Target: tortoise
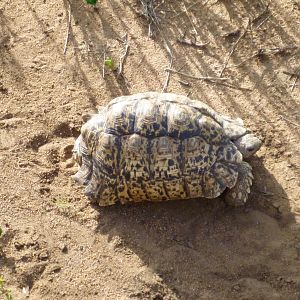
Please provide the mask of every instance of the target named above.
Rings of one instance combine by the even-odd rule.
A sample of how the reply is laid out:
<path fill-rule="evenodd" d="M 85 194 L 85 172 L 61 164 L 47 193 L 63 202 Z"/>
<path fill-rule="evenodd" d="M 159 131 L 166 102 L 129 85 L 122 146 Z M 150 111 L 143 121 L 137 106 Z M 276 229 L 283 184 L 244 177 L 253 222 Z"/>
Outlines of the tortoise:
<path fill-rule="evenodd" d="M 147 92 L 114 98 L 106 107 L 99 108 L 99 112 L 91 117 L 82 127 L 80 136 L 76 140 L 73 151 L 74 158 L 80 167 L 77 173 L 72 177 L 80 184 L 86 186 L 85 193 L 92 201 L 96 202 L 101 206 L 113 205 L 117 202 L 125 203 L 130 202 L 176 200 L 202 197 L 207 198 L 215 198 L 219 196 L 226 190 L 224 199 L 229 204 L 235 206 L 242 206 L 247 200 L 253 178 L 251 166 L 242 159 L 252 156 L 260 148 L 262 143 L 260 139 L 246 129 L 241 119 L 233 119 L 219 114 L 207 105 L 197 100 L 192 100 L 185 96 L 169 93 Z"/>

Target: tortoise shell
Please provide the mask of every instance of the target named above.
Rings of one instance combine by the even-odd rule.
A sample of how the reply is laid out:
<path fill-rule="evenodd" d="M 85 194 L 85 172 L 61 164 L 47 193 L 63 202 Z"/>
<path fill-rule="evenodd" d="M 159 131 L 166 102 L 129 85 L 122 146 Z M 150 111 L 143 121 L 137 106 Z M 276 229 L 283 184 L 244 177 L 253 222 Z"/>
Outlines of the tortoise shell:
<path fill-rule="evenodd" d="M 235 121 L 229 122 L 227 118 L 220 115 L 204 103 L 174 94 L 149 92 L 135 95 L 118 97 L 112 101 L 89 120 L 82 128 L 81 133 L 74 146 L 75 157 L 81 167 L 74 178 L 86 187 L 86 194 L 97 201 L 102 206 L 110 205 L 119 202 L 160 201 L 203 197 L 210 198 L 218 197 L 225 189 L 234 187 L 238 177 L 238 167 L 243 158 L 232 140 L 236 136 L 244 134 L 247 130 L 242 126 L 231 126 Z M 241 121 L 237 119 L 236 124 Z"/>

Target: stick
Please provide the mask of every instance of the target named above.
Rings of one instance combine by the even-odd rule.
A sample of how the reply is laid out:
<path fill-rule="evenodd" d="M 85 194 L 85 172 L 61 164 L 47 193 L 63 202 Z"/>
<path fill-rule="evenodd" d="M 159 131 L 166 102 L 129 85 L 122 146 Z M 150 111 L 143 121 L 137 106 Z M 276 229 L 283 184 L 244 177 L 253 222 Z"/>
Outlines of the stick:
<path fill-rule="evenodd" d="M 190 83 L 182 80 L 178 80 L 179 83 L 185 86 L 189 87 L 192 85 Z"/>
<path fill-rule="evenodd" d="M 170 60 L 169 67 L 166 69 L 164 70 L 167 71 L 167 75 L 164 86 L 163 87 L 162 92 L 166 92 L 169 84 L 170 78 L 170 74 L 172 73 L 168 70 L 172 70 L 171 69 L 173 62 L 173 57 L 171 57 Z"/>
<path fill-rule="evenodd" d="M 221 85 L 234 89 L 245 91 L 253 91 L 253 89 L 249 88 L 241 87 L 230 84 L 223 82 L 218 82 L 219 85 Z"/>
<path fill-rule="evenodd" d="M 120 58 L 119 68 L 118 72 L 118 76 L 122 75 L 123 70 L 123 66 L 129 51 L 128 38 L 128 34 L 126 33 L 123 38 L 123 39 L 122 43 L 123 42 L 125 46 L 125 50 L 123 54 Z"/>
<path fill-rule="evenodd" d="M 297 76 L 295 76 L 295 79 L 291 89 L 291 91 L 293 91 L 296 85 L 296 83 L 299 77 Z"/>
<path fill-rule="evenodd" d="M 138 63 L 137 68 L 142 64 L 145 57 L 145 56 L 144 54 Z"/>
<path fill-rule="evenodd" d="M 67 32 L 65 42 L 63 53 L 64 55 L 66 54 L 68 42 L 70 33 L 71 25 L 71 5 L 69 0 L 67 1 L 69 5 L 68 14 L 67 30 Z"/>
<path fill-rule="evenodd" d="M 177 74 L 190 78 L 198 80 L 215 81 L 224 81 L 228 80 L 228 78 L 212 77 L 196 76 L 190 75 L 186 73 L 180 72 L 176 70 L 170 68 L 166 68 L 165 71 L 166 71 Z"/>
<path fill-rule="evenodd" d="M 283 71 L 284 74 L 292 76 L 296 76 L 296 77 L 300 75 L 300 73 L 293 72 Z"/>
<path fill-rule="evenodd" d="M 198 33 L 195 27 L 193 22 L 188 13 L 188 11 L 184 2 L 183 3 L 185 11 L 186 14 L 193 28 L 194 32 L 198 35 Z"/>
<path fill-rule="evenodd" d="M 233 46 L 227 57 L 225 61 L 222 69 L 219 75 L 220 77 L 222 76 L 224 71 L 226 68 L 230 58 L 234 52 L 237 46 L 240 41 L 245 35 L 247 32 L 247 30 L 250 24 L 250 19 L 248 19 L 248 22 L 246 27 L 244 31 L 237 40 Z"/>
<path fill-rule="evenodd" d="M 255 29 L 256 30 L 262 26 L 271 16 L 271 14 L 267 16 Z"/>
<path fill-rule="evenodd" d="M 165 46 L 167 51 L 169 55 L 169 59 L 170 59 L 168 68 L 166 69 L 167 73 L 167 75 L 164 86 L 163 87 L 162 92 L 166 92 L 169 84 L 171 73 L 170 71 L 167 71 L 167 69 L 171 70 L 173 62 L 173 55 L 171 50 L 166 40 L 165 41 Z"/>
<path fill-rule="evenodd" d="M 107 43 L 106 44 L 103 54 L 103 60 L 102 73 L 102 77 L 105 78 L 105 66 L 106 56 L 106 52 L 108 48 Z"/>
<path fill-rule="evenodd" d="M 280 116 L 280 117 L 290 123 L 299 128 L 300 128 L 300 125 L 290 120 L 283 116 Z"/>
<path fill-rule="evenodd" d="M 263 16 L 271 12 L 269 10 L 269 5 L 268 3 L 265 7 L 265 8 L 262 13 L 257 16 L 257 17 L 253 19 L 252 23 L 253 25 L 259 21 Z M 259 28 L 271 15 L 269 15 L 258 24 L 260 25 L 258 25 L 253 29 L 255 30 Z"/>

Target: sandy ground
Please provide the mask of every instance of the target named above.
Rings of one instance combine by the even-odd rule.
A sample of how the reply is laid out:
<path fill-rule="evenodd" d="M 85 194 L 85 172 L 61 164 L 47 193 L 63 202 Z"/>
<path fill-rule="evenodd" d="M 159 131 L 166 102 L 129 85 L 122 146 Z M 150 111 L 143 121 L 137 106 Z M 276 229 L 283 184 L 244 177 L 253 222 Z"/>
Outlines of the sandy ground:
<path fill-rule="evenodd" d="M 300 215 L 299 160 L 300 113 L 299 80 L 292 88 L 295 78 L 283 72 L 296 72 L 299 67 L 300 3 L 295 0 L 270 0 L 269 11 L 265 11 L 261 1 L 203 1 L 156 1 L 156 10 L 160 20 L 160 31 L 153 26 L 154 38 L 148 38 L 148 22 L 141 14 L 141 1 L 101 0 L 94 9 L 81 0 L 71 0 L 71 32 L 66 54 L 63 53 L 67 27 L 69 2 L 56 0 L 2 0 L 0 6 L 0 224 L 4 232 L 0 240 L 0 273 L 5 280 L 4 288 L 10 289 L 13 299 L 254 299 L 300 299 Z M 208 200 L 202 199 L 161 203 L 150 203 L 102 208 L 92 206 L 83 194 L 83 189 L 72 182 L 75 167 L 70 160 L 72 146 L 83 122 L 82 115 L 94 111 L 98 105 L 104 105 L 116 96 L 146 91 L 161 91 L 167 75 L 164 69 L 169 65 L 168 43 L 174 57 L 173 68 L 194 76 L 219 76 L 230 51 L 247 26 L 249 17 L 251 18 L 246 34 L 240 38 L 224 72 L 227 86 L 211 82 L 191 79 L 177 74 L 171 75 L 168 91 L 186 95 L 205 102 L 221 113 L 242 118 L 249 127 L 264 140 L 263 147 L 250 162 L 254 169 L 255 182 L 246 208 L 236 209 L 226 206 L 222 199 Z M 123 77 L 106 68 L 106 76 L 102 78 L 104 49 L 117 65 L 125 49 L 122 39 L 127 32 L 129 52 L 124 64 Z M 196 36 L 199 43 L 208 43 L 203 49 L 176 42 L 185 31 L 187 40 Z M 179 80 L 188 82 L 190 86 L 183 85 Z"/>

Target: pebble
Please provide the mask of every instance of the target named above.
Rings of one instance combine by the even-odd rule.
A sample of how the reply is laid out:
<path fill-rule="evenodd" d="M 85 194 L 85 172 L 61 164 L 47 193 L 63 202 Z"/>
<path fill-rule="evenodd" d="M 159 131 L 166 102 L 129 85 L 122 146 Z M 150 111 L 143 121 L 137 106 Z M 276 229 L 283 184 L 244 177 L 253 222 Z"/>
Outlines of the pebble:
<path fill-rule="evenodd" d="M 68 252 L 68 248 L 66 244 L 62 243 L 59 245 L 60 250 L 64 253 L 67 253 Z"/>
<path fill-rule="evenodd" d="M 39 259 L 43 261 L 47 260 L 49 258 L 49 254 L 48 254 L 47 250 L 43 250 L 39 255 Z"/>

